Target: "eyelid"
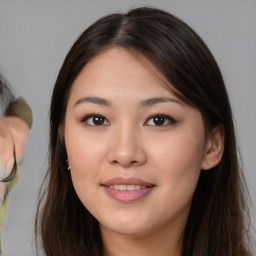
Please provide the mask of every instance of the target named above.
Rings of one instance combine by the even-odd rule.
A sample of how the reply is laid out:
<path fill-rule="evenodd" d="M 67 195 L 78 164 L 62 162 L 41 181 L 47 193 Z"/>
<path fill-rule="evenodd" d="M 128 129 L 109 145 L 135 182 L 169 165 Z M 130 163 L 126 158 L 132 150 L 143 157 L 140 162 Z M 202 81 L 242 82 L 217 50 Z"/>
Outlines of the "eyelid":
<path fill-rule="evenodd" d="M 176 119 L 168 115 L 160 113 L 156 113 L 158 114 L 154 114 L 148 117 L 144 124 L 145 125 L 152 126 L 165 127 L 165 126 L 174 124 L 178 121 Z M 154 118 L 157 117 L 162 117 L 168 120 L 169 122 L 169 124 L 165 125 L 167 124 L 161 125 L 150 125 L 146 124 L 148 123 L 150 119 Z"/>
<path fill-rule="evenodd" d="M 94 113 L 90 113 L 92 114 L 88 114 L 84 116 L 81 118 L 80 117 L 80 122 L 85 123 L 87 120 L 88 122 L 88 119 L 95 117 L 99 117 L 105 119 L 103 120 L 107 121 L 108 124 L 96 125 L 86 123 L 91 126 L 103 126 L 110 125 L 110 123 L 107 118 L 100 114 Z"/>

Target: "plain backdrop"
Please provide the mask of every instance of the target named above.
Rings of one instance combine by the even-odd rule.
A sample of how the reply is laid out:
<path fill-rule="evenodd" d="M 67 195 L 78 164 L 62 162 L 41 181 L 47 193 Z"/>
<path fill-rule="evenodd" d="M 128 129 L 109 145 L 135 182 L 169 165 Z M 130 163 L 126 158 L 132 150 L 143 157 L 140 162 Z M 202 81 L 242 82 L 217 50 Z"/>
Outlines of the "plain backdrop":
<path fill-rule="evenodd" d="M 33 109 L 34 121 L 26 151 L 23 166 L 20 172 L 20 180 L 9 198 L 9 217 L 4 227 L 2 238 L 3 256 L 30 256 L 35 255 L 33 230 L 38 191 L 47 168 L 48 132 L 48 114 L 51 94 L 55 80 L 63 60 L 72 44 L 84 29 L 101 16 L 115 12 L 126 11 L 132 7 L 149 6 L 161 8 L 181 18 L 197 31 L 210 48 L 220 67 L 226 83 L 234 113 L 238 138 L 246 176 L 253 203 L 256 204 L 256 135 L 256 11 L 256 0 L 159 0 L 155 1 L 111 0 L 46 0 L 42 1 L 30 0 L 0 0 L 0 70 L 12 85 L 17 96 L 23 96 Z M 253 214 L 255 224 L 255 208 Z"/>

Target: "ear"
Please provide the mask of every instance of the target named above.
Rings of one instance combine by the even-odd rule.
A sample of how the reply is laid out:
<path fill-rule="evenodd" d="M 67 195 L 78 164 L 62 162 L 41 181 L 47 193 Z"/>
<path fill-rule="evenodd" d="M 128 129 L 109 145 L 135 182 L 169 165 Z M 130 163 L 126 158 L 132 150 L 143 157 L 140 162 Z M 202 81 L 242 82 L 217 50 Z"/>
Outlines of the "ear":
<path fill-rule="evenodd" d="M 208 170 L 218 165 L 221 160 L 223 154 L 224 148 L 224 139 L 225 135 L 224 133 L 224 129 L 222 125 L 218 125 L 220 126 L 215 127 L 208 135 L 205 148 L 205 152 L 201 168 L 204 170 Z"/>

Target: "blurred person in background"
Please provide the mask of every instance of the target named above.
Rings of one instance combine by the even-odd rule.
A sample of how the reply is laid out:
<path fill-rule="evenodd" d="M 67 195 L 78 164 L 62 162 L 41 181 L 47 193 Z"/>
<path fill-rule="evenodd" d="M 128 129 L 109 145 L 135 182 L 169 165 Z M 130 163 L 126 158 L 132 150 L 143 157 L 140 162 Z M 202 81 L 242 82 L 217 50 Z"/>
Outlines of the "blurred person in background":
<path fill-rule="evenodd" d="M 17 163 L 20 163 L 24 152 L 26 143 L 28 138 L 29 131 L 32 125 L 32 112 L 29 106 L 23 98 L 15 98 L 7 82 L 0 76 L 0 208 L 0 233 L 4 223 L 7 218 L 7 200 L 6 200 L 8 193 L 18 181 L 18 176 L 16 175 L 17 167 Z"/>

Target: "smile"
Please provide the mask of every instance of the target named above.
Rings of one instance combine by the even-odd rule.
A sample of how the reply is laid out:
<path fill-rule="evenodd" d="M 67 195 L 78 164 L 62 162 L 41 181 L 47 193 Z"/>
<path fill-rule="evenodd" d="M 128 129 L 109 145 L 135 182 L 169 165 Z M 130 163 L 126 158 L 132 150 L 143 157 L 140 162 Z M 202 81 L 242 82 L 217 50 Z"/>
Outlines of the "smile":
<path fill-rule="evenodd" d="M 117 177 L 102 183 L 101 185 L 104 189 L 108 196 L 116 201 L 123 203 L 132 203 L 141 199 L 142 198 L 144 198 L 150 194 L 156 186 L 153 184 L 137 178 L 127 178 Z"/>
<path fill-rule="evenodd" d="M 147 186 L 135 185 L 110 185 L 112 186 L 108 186 L 112 189 L 124 191 L 132 191 L 136 190 L 145 189 L 146 187 Z"/>

